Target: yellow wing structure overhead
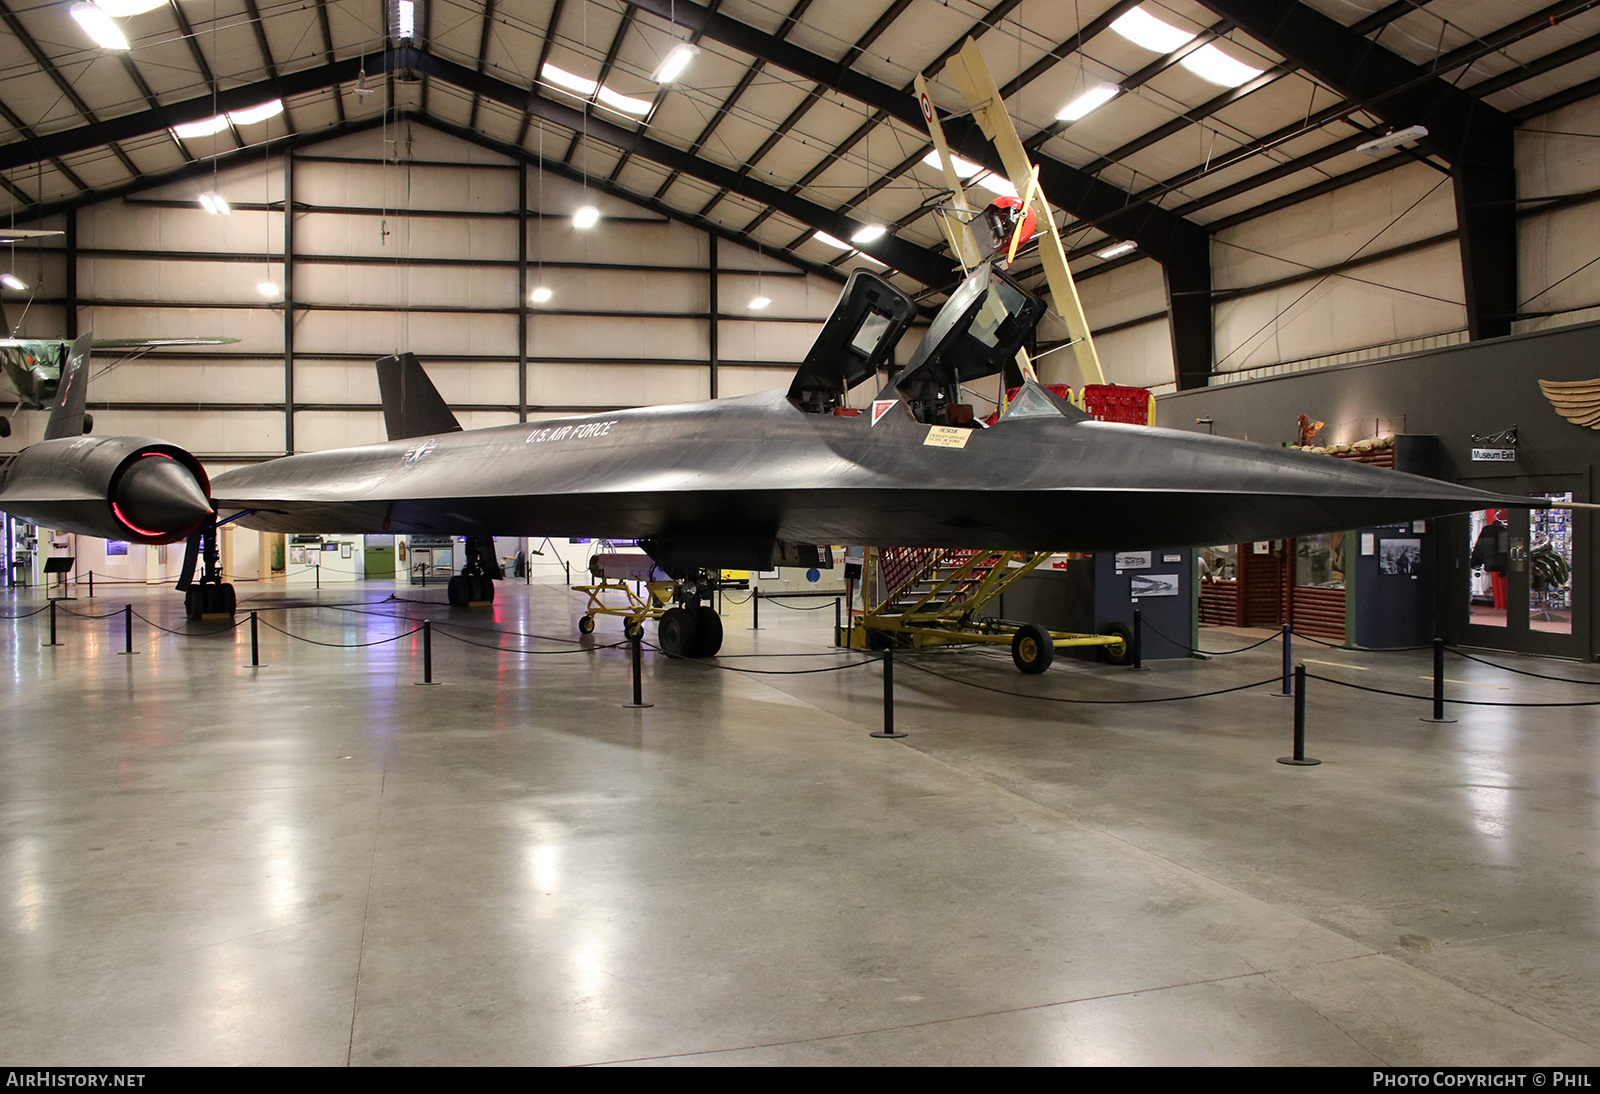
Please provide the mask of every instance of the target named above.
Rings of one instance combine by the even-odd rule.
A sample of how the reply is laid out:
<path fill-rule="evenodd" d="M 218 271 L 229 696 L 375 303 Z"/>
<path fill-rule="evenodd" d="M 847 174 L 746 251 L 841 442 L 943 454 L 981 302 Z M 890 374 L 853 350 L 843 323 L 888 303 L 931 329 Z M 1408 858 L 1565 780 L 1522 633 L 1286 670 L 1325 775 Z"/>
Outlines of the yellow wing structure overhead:
<path fill-rule="evenodd" d="M 913 79 L 919 105 L 938 153 L 946 185 L 952 194 L 952 215 L 942 213 L 937 217 L 953 253 L 957 255 L 965 269 L 970 271 L 983 259 L 969 226 L 972 214 L 959 174 L 955 171 L 953 161 L 936 108 L 932 104 L 925 79 L 919 72 Z"/>
<path fill-rule="evenodd" d="M 1566 382 L 1539 380 L 1539 386 L 1552 405 L 1561 416 L 1577 425 L 1600 430 L 1600 378 L 1582 381 Z"/>
<path fill-rule="evenodd" d="M 1007 174 L 1020 193 L 1034 170 L 1006 110 L 1001 95 L 974 40 L 969 38 L 946 68 L 983 133 L 994 143 Z M 1071 349 L 1083 384 L 1104 384 L 1105 380 L 1052 213 L 1040 194 L 1034 191 L 1031 202 L 1046 232 L 1039 249 L 1056 312 L 1063 318 L 1072 341 Z"/>

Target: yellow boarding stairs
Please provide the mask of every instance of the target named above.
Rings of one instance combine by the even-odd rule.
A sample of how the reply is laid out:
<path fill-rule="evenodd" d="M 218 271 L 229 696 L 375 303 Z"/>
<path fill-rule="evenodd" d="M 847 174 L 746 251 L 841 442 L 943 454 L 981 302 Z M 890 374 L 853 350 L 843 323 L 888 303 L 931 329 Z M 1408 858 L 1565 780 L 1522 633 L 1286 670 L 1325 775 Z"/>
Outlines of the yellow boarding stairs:
<path fill-rule="evenodd" d="M 1094 635 L 1050 630 L 1037 624 L 1011 623 L 979 613 L 1013 584 L 1051 556 L 1043 552 L 906 548 L 869 548 L 869 579 L 865 582 L 864 601 L 879 584 L 870 575 L 875 567 L 886 593 L 878 604 L 867 604 L 859 619 L 854 644 L 873 649 L 883 649 L 971 643 L 1010 644 L 1016 668 L 1025 673 L 1041 673 L 1050 666 L 1057 648 L 1101 647 L 1109 660 L 1119 664 L 1131 654 L 1127 636 L 1120 634 Z"/>

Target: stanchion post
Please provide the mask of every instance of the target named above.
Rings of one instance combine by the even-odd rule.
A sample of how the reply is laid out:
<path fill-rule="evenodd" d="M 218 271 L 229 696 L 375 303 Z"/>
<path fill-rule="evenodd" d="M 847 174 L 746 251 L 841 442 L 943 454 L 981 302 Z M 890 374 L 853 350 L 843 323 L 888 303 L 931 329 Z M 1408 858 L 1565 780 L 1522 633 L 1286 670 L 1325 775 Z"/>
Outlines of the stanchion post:
<path fill-rule="evenodd" d="M 835 620 L 833 644 L 837 648 L 841 642 L 841 599 L 836 597 L 834 602 L 835 612 Z"/>
<path fill-rule="evenodd" d="M 1426 722 L 1449 724 L 1457 720 L 1445 717 L 1444 698 L 1444 639 L 1436 637 L 1433 641 L 1432 716 L 1419 719 Z"/>
<path fill-rule="evenodd" d="M 49 603 L 49 617 L 50 641 L 44 645 L 50 647 L 58 646 L 62 644 L 57 639 L 56 601 L 52 599 Z"/>
<path fill-rule="evenodd" d="M 1292 672 L 1292 624 L 1284 623 L 1281 628 L 1282 648 L 1282 697 L 1289 697 L 1293 694 L 1291 690 Z"/>
<path fill-rule="evenodd" d="M 433 686 L 435 682 L 432 679 L 431 638 L 431 620 L 424 620 L 422 627 L 423 639 L 424 679 L 419 682 L 415 682 L 417 686 Z"/>
<path fill-rule="evenodd" d="M 1139 609 L 1135 609 L 1133 615 L 1132 653 L 1133 657 L 1131 666 L 1134 671 L 1143 671 L 1142 658 L 1142 614 Z"/>
<path fill-rule="evenodd" d="M 760 588 L 754 588 L 752 593 L 753 615 L 753 624 L 752 629 L 759 629 L 759 612 L 760 592 Z"/>
<path fill-rule="evenodd" d="M 252 610 L 250 614 L 251 667 L 256 668 L 260 667 L 258 637 L 258 611 Z"/>
<path fill-rule="evenodd" d="M 630 645 L 632 685 L 632 702 L 621 706 L 630 709 L 644 709 L 654 705 L 642 702 L 642 640 L 644 630 L 642 622 L 628 633 Z"/>
<path fill-rule="evenodd" d="M 124 650 L 120 653 L 124 655 L 133 655 L 132 642 L 132 607 L 129 603 L 125 605 L 123 614 L 124 628 Z"/>
<path fill-rule="evenodd" d="M 563 560 L 564 571 L 565 575 L 565 583 L 567 587 L 571 588 L 570 565 L 570 561 Z"/>
<path fill-rule="evenodd" d="M 896 739 L 906 737 L 905 733 L 896 731 L 894 721 L 893 662 L 893 651 L 891 647 L 883 651 L 883 685 L 884 707 L 883 730 L 869 734 L 874 738 Z"/>
<path fill-rule="evenodd" d="M 1289 757 L 1280 757 L 1277 762 L 1293 766 L 1317 766 L 1322 761 L 1305 756 L 1305 718 L 1306 676 L 1304 664 L 1295 665 L 1293 672 L 1294 689 L 1293 694 L 1294 702 L 1293 755 Z"/>
<path fill-rule="evenodd" d="M 92 569 L 88 573 L 88 595 L 91 600 L 94 596 L 93 581 L 94 577 Z"/>

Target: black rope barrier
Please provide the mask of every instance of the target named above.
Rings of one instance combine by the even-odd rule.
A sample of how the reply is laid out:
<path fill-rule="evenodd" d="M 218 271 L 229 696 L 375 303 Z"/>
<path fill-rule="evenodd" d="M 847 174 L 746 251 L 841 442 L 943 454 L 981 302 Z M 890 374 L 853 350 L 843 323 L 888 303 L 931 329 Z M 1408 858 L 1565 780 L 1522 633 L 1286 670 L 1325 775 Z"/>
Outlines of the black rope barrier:
<path fill-rule="evenodd" d="M 132 615 L 152 627 L 167 634 L 184 637 L 208 637 L 230 632 L 236 630 L 245 620 L 236 620 L 228 625 L 200 631 L 178 630 L 166 627 L 150 619 L 135 610 Z"/>
<path fill-rule="evenodd" d="M 434 622 L 433 628 L 435 632 L 453 640 L 476 647 L 530 656 L 588 654 L 598 650 L 622 648 L 629 644 L 626 640 L 619 642 L 598 645 L 594 644 L 569 649 L 553 650 L 528 650 L 476 641 L 450 632 L 443 626 Z M 507 634 L 518 634 L 521 632 L 500 632 Z"/>
<path fill-rule="evenodd" d="M 1447 647 L 1449 651 L 1464 659 L 1476 662 L 1494 668 L 1520 675 L 1557 682 L 1587 686 L 1600 686 L 1600 681 L 1594 680 L 1574 680 L 1569 678 L 1545 675 L 1493 662 L 1464 652 L 1460 650 Z"/>
<path fill-rule="evenodd" d="M 1250 651 L 1281 638 L 1281 633 L 1276 633 L 1268 636 L 1260 641 L 1239 649 L 1224 651 L 1213 651 L 1189 645 L 1172 638 L 1152 625 L 1147 620 L 1142 622 L 1142 626 L 1159 637 L 1191 653 L 1200 653 L 1210 656 L 1223 656 Z"/>
<path fill-rule="evenodd" d="M 387 638 L 367 642 L 350 644 L 326 642 L 305 637 L 276 626 L 268 621 L 260 620 L 261 624 L 275 631 L 293 639 L 309 644 L 330 648 L 362 648 L 394 642 L 422 631 L 423 627 L 419 626 L 412 629 Z"/>
<path fill-rule="evenodd" d="M 781 670 L 748 669 L 701 659 L 676 655 L 668 653 L 655 644 L 645 643 L 649 648 L 662 654 L 670 660 L 684 662 L 711 669 L 748 674 L 773 675 L 800 675 L 839 671 L 874 664 L 881 664 L 881 658 L 875 657 L 843 665 L 825 666 L 811 669 Z M 815 654 L 793 655 L 769 654 L 733 655 L 736 656 L 841 656 L 830 652 L 823 652 Z"/>
<path fill-rule="evenodd" d="M 32 611 L 13 614 L 0 614 L 0 619 L 6 619 L 11 620 L 29 618 L 50 610 L 50 605 L 48 603 Z"/>
<path fill-rule="evenodd" d="M 1181 701 L 1237 692 L 1280 683 L 1280 677 L 1276 676 L 1260 681 L 1228 688 L 1192 694 L 1134 699 L 1085 699 L 1018 693 L 954 677 L 911 662 L 910 668 L 962 685 L 1013 697 L 1033 700 L 1084 705 L 1133 705 Z"/>
<path fill-rule="evenodd" d="M 1344 643 L 1331 642 L 1313 637 L 1302 633 L 1296 632 L 1295 638 L 1300 638 L 1331 649 L 1343 649 L 1355 652 L 1412 652 L 1431 649 L 1432 642 L 1417 645 L 1390 647 L 1349 646 Z"/>
<path fill-rule="evenodd" d="M 104 619 L 123 614 L 124 609 L 118 609 L 105 613 L 81 613 L 65 608 L 60 609 L 67 614 L 75 617 L 94 620 L 99 619 Z"/>
<path fill-rule="evenodd" d="M 770 596 L 766 596 L 762 599 L 776 602 L 778 606 L 783 607 L 789 610 L 802 611 L 813 611 L 831 607 L 832 605 L 828 603 L 805 607 L 789 605 L 784 603 L 780 599 Z M 810 595 L 824 595 L 822 594 L 807 594 Z"/>
<path fill-rule="evenodd" d="M 1564 702 L 1536 702 L 1526 703 L 1481 701 L 1446 698 L 1442 701 L 1449 704 L 1495 707 L 1520 708 L 1540 708 L 1600 706 L 1600 700 Z M 1432 703 L 1433 697 L 1400 692 L 1367 686 L 1307 673 L 1308 678 L 1325 682 L 1348 688 L 1428 703 Z"/>

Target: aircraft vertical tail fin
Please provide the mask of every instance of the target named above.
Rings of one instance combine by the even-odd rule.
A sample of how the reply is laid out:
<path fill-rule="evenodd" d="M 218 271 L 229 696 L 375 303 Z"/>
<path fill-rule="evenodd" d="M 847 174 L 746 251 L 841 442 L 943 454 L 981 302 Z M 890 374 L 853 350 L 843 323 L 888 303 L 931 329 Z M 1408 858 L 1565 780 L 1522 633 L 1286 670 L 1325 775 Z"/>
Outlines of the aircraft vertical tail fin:
<path fill-rule="evenodd" d="M 461 431 L 461 426 L 425 372 L 414 354 L 409 352 L 379 359 L 376 363 L 387 434 L 390 441 L 444 433 Z"/>
<path fill-rule="evenodd" d="M 85 412 L 88 382 L 88 371 L 92 338 L 87 332 L 72 343 L 57 389 L 55 406 L 52 410 L 44 435 L 45 440 L 79 437 L 85 432 Z"/>

